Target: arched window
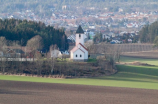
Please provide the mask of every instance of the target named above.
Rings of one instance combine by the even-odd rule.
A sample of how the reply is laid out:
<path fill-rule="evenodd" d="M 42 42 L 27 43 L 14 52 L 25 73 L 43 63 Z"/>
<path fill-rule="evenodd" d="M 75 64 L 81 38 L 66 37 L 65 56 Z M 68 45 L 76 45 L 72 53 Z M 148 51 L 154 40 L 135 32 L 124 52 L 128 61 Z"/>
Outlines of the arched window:
<path fill-rule="evenodd" d="M 79 40 L 81 38 L 81 34 L 79 34 Z"/>
<path fill-rule="evenodd" d="M 76 56 L 77 58 L 77 55 Z"/>
<path fill-rule="evenodd" d="M 82 55 L 79 56 L 82 57 Z"/>

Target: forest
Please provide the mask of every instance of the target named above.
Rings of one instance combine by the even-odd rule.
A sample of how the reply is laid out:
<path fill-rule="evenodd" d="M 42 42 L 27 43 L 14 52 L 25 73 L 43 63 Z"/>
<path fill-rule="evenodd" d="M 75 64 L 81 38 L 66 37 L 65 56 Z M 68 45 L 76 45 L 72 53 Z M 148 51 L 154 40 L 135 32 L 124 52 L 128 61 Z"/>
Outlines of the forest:
<path fill-rule="evenodd" d="M 19 41 L 21 46 L 26 46 L 28 40 L 29 40 L 35 36 L 38 35 L 43 38 L 42 39 L 43 46 L 45 50 L 49 50 L 49 47 L 56 44 L 60 49 L 67 50 L 69 46 L 68 47 L 67 36 L 65 34 L 64 29 L 56 29 L 52 26 L 46 26 L 44 23 L 40 22 L 29 21 L 25 20 L 11 19 L 7 19 L 3 20 L 0 20 L 0 37 L 2 36 L 6 38 L 7 40 L 14 41 Z"/>
<path fill-rule="evenodd" d="M 143 43 L 154 43 L 155 38 L 158 37 L 158 21 L 155 22 L 150 25 L 147 25 L 142 28 L 139 33 L 140 37 L 140 41 Z"/>

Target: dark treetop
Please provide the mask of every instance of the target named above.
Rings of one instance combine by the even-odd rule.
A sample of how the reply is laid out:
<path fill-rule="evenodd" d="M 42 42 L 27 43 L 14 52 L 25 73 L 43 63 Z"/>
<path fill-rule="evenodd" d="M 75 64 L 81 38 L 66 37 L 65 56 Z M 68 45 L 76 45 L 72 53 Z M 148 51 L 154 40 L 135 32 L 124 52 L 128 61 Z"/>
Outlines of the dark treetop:
<path fill-rule="evenodd" d="M 44 23 L 40 22 L 29 21 L 25 20 L 9 19 L 1 20 L 0 18 L 0 37 L 2 36 L 6 38 L 8 40 L 14 41 L 18 41 L 20 42 L 22 41 L 21 45 L 24 46 L 26 45 L 27 41 L 31 39 L 33 37 L 37 35 L 40 35 L 42 38 L 44 45 L 44 49 L 49 50 L 49 48 L 52 44 L 55 45 L 55 44 L 61 49 L 67 50 L 68 49 L 68 45 L 67 38 L 63 29 L 56 29 L 52 26 L 46 26 Z"/>

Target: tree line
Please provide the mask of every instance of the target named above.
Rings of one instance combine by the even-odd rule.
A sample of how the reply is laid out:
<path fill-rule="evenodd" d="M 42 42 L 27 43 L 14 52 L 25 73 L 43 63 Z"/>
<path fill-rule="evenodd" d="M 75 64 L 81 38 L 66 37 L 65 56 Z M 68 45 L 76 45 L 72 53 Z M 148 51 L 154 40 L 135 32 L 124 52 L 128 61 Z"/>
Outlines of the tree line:
<path fill-rule="evenodd" d="M 67 50 L 69 48 L 67 40 L 67 36 L 65 34 L 64 29 L 56 29 L 52 26 L 46 26 L 44 23 L 40 22 L 29 21 L 25 20 L 11 19 L 6 19 L 4 20 L 0 20 L 0 37 L 2 37 L 2 36 L 6 38 L 6 40 L 15 41 L 19 41 L 21 46 L 26 46 L 28 40 L 29 40 L 37 35 L 40 35 L 38 36 L 42 37 L 43 49 L 48 50 L 51 45 L 55 45 L 56 44 L 60 49 Z"/>
<path fill-rule="evenodd" d="M 140 37 L 140 41 L 143 43 L 155 43 L 154 40 L 157 41 L 155 40 L 157 36 L 158 38 L 158 21 L 155 22 L 150 25 L 147 25 L 142 28 L 139 33 Z"/>

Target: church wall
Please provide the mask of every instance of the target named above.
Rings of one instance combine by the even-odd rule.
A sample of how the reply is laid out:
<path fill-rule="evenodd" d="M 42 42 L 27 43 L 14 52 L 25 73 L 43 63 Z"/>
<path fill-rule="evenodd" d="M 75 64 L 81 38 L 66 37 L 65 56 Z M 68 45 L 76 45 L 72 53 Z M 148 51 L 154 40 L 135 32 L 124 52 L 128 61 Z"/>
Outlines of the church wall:
<path fill-rule="evenodd" d="M 85 54 L 85 59 L 88 59 L 88 51 L 86 51 Z"/>
<path fill-rule="evenodd" d="M 85 57 L 83 58 L 88 59 L 88 51 L 80 45 L 81 51 L 82 49 L 85 53 L 84 57 L 85 55 Z"/>
<path fill-rule="evenodd" d="M 70 58 L 73 59 L 73 52 L 70 53 Z"/>
<path fill-rule="evenodd" d="M 79 27 L 76 32 L 76 45 L 71 51 L 71 55 L 70 56 L 72 60 L 79 61 L 87 61 L 88 59 L 88 51 L 82 46 L 83 44 L 84 46 L 84 42 L 86 35 L 85 36 L 84 32 L 80 26 Z M 80 42 L 82 45 L 79 44 Z"/>
<path fill-rule="evenodd" d="M 80 49 L 84 51 L 85 52 L 86 51 L 88 51 L 84 48 L 79 44 Z"/>
<path fill-rule="evenodd" d="M 85 56 L 84 57 L 84 52 L 82 52 L 82 51 L 78 49 L 78 50 L 73 53 L 73 59 L 80 60 L 84 60 Z M 82 57 L 80 57 L 81 54 Z M 77 54 L 77 58 L 76 56 Z"/>
<path fill-rule="evenodd" d="M 80 34 L 81 36 L 80 38 L 78 33 L 77 35 L 76 33 L 76 45 L 78 45 L 80 43 L 84 45 L 84 34 Z"/>

